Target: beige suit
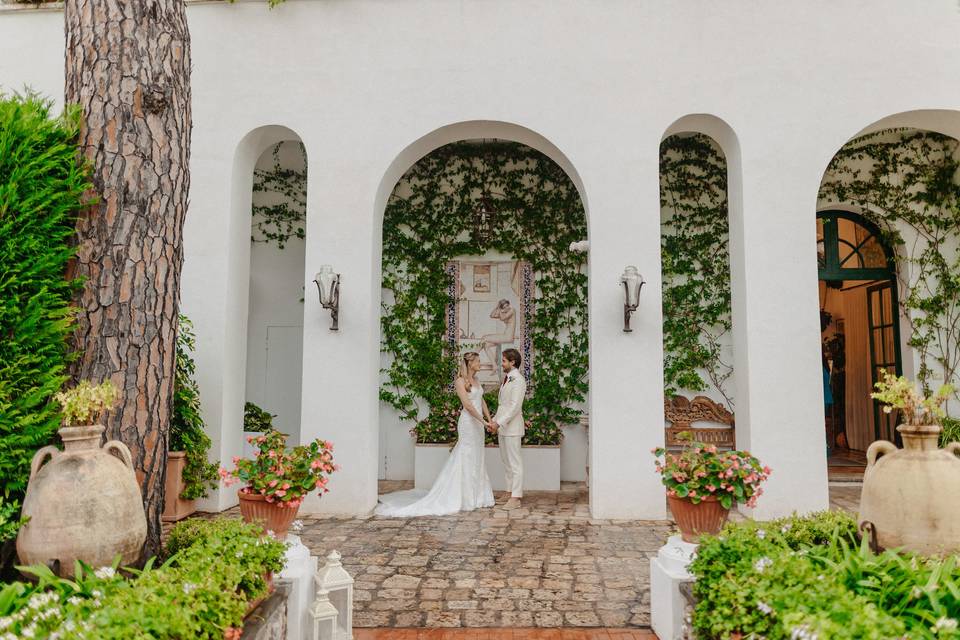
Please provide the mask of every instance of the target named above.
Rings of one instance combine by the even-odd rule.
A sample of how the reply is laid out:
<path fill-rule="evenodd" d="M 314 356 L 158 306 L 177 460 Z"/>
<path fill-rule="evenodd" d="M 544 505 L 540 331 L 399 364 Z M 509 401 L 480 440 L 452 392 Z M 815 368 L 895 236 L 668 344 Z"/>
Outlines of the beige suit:
<path fill-rule="evenodd" d="M 521 498 L 523 493 L 523 467 L 521 453 L 521 441 L 526 427 L 522 414 L 522 406 L 526 390 L 526 380 L 515 368 L 508 374 L 506 383 L 501 386 L 498 399 L 498 409 L 492 420 L 498 425 L 498 439 L 501 458 L 505 467 L 506 487 L 512 497 Z"/>

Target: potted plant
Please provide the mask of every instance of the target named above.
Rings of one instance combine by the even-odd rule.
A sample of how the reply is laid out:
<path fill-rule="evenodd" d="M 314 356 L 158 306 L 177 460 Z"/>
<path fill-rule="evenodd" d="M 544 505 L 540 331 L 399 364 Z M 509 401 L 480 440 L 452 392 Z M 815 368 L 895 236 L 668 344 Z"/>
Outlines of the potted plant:
<path fill-rule="evenodd" d="M 246 521 L 263 521 L 267 529 L 279 539 L 283 539 L 305 496 L 315 489 L 326 494 L 328 477 L 339 468 L 333 461 L 333 445 L 328 441 L 317 439 L 307 444 L 288 450 L 285 445 L 287 435 L 271 429 L 259 437 L 249 436 L 250 443 L 256 445 L 257 449 L 252 460 L 234 457 L 235 468 L 231 472 L 221 467 L 220 474 L 228 486 L 239 480 L 245 484 L 238 492 L 241 514 Z"/>
<path fill-rule="evenodd" d="M 195 380 L 195 364 L 192 358 L 195 342 L 191 321 L 181 314 L 178 325 L 173 407 L 169 437 L 164 509 L 162 516 L 163 521 L 177 521 L 195 512 L 195 499 L 208 496 L 208 488 L 216 487 L 218 463 L 208 462 L 207 453 L 212 443 L 205 431 L 201 411 L 198 385 Z"/>
<path fill-rule="evenodd" d="M 898 547 L 926 555 L 955 553 L 960 550 L 960 512 L 955 509 L 952 497 L 960 493 L 960 442 L 949 442 L 941 449 L 938 442 L 946 415 L 942 407 L 954 391 L 951 385 L 944 385 L 935 393 L 928 395 L 918 390 L 913 382 L 904 377 L 886 373 L 875 385 L 876 391 L 870 396 L 882 404 L 884 413 L 899 412 L 900 424 L 897 428 L 903 442 L 902 450 L 889 441 L 879 440 L 869 445 L 860 503 L 859 524 L 869 531 L 876 546 L 883 548 Z"/>
<path fill-rule="evenodd" d="M 139 557 L 147 530 L 143 504 L 129 449 L 120 441 L 112 440 L 100 445 L 105 427 L 97 421 L 117 402 L 118 391 L 110 381 L 95 386 L 84 379 L 76 387 L 53 396 L 61 406 L 64 426 L 58 432 L 64 444 L 64 452 L 54 446 L 42 447 L 33 457 L 22 513 L 26 521 L 17 538 L 17 551 L 22 565 L 42 564 L 59 568 L 62 575 L 72 575 L 78 559 L 94 567 L 109 566 L 119 554 L 124 563 L 132 563 Z"/>
<path fill-rule="evenodd" d="M 693 441 L 688 434 L 680 434 L 687 442 L 678 454 L 661 447 L 651 450 L 657 459 L 656 467 L 667 490 L 668 502 L 684 541 L 697 544 L 700 534 L 717 534 L 726 521 L 730 508 L 740 502 L 752 508 L 763 491 L 759 486 L 771 475 L 771 469 L 761 464 L 759 460 L 746 451 L 720 451 L 716 446 Z"/>

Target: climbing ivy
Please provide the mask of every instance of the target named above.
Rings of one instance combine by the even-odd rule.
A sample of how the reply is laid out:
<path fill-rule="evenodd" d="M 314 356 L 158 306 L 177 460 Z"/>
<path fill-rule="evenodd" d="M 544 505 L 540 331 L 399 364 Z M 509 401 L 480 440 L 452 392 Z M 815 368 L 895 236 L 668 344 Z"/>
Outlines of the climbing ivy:
<path fill-rule="evenodd" d="M 449 277 L 445 264 L 459 256 L 482 255 L 490 249 L 530 263 L 536 275 L 536 299 L 530 329 L 536 364 L 523 410 L 528 422 L 525 444 L 559 444 L 562 425 L 577 422 L 587 389 L 588 345 L 587 322 L 587 285 L 585 254 L 569 251 L 570 243 L 586 239 L 586 219 L 579 193 L 561 168 L 540 153 L 520 144 L 497 141 L 481 143 L 458 143 L 444 146 L 420 160 L 402 177 L 386 206 L 383 229 L 383 268 L 382 351 L 388 356 L 380 398 L 411 423 L 418 442 L 449 442 L 455 440 L 458 401 L 451 387 L 459 354 L 451 353 L 445 340 Z M 499 216 L 488 243 L 480 247 L 470 231 L 483 191 L 488 190 Z"/>
<path fill-rule="evenodd" d="M 282 142 L 275 145 L 272 150 L 273 166 L 268 169 L 259 169 L 254 172 L 253 192 L 267 194 L 262 200 L 270 204 L 254 204 L 252 208 L 253 225 L 259 234 L 251 237 L 252 241 L 275 242 L 281 250 L 291 237 L 305 239 L 305 229 L 307 174 L 307 160 L 304 144 L 297 143 L 301 160 L 296 168 L 283 167 L 280 160 Z"/>
<path fill-rule="evenodd" d="M 937 133 L 908 129 L 883 130 L 851 140 L 835 155 L 826 172 L 819 194 L 821 200 L 855 205 L 867 219 L 878 225 L 888 245 L 896 247 L 897 275 L 901 294 L 900 305 L 910 330 L 908 343 L 919 355 L 918 379 L 928 394 L 939 375 L 946 381 L 956 381 L 960 368 L 960 184 L 957 140 Z"/>
<path fill-rule="evenodd" d="M 724 361 L 723 344 L 728 343 L 731 326 L 731 307 L 727 197 L 727 168 L 725 159 L 718 147 L 707 135 L 673 135 L 662 142 L 660 148 L 661 249 L 664 362 L 664 391 L 671 396 L 683 390 L 704 391 L 711 385 L 732 409 L 733 400 L 725 384 L 733 373 L 732 363 Z"/>

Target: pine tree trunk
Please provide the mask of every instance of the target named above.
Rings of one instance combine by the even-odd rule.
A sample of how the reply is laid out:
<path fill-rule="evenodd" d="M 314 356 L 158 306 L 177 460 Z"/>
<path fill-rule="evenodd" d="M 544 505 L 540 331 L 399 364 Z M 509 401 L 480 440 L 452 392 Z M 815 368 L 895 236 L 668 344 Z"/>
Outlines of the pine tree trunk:
<path fill-rule="evenodd" d="M 108 416 L 106 438 L 120 438 L 132 451 L 149 524 L 144 559 L 159 552 L 168 436 L 171 415 L 182 251 L 182 229 L 188 201 L 191 121 L 190 42 L 183 0 L 65 0 L 65 102 L 80 104 L 84 113 L 80 149 L 93 166 L 93 181 L 101 201 L 77 220 L 78 252 L 72 272 L 87 280 L 77 299 L 79 312 L 75 342 L 79 355 L 72 372 L 76 379 L 112 380 L 122 392 L 119 406 Z"/>

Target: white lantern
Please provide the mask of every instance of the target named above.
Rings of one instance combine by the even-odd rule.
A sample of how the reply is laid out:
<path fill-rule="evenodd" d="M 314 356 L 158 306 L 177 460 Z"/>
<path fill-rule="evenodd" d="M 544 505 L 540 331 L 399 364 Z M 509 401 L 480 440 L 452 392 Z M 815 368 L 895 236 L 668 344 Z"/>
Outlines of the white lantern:
<path fill-rule="evenodd" d="M 311 610 L 311 614 L 313 618 L 313 631 L 312 640 L 336 640 L 338 629 L 338 612 L 329 599 L 329 592 L 325 589 L 318 589 L 315 601 Z"/>
<path fill-rule="evenodd" d="M 340 274 L 334 272 L 331 265 L 322 265 L 320 270 L 315 276 L 314 281 L 318 289 L 321 306 L 326 309 L 330 310 L 332 319 L 331 330 L 338 330 L 339 297 L 340 285 Z"/>
<path fill-rule="evenodd" d="M 324 567 L 317 572 L 316 579 L 318 602 L 322 592 L 326 592 L 326 596 L 337 612 L 336 628 L 333 640 L 353 640 L 352 629 L 353 589 L 354 580 L 345 570 L 340 562 L 341 556 L 335 549 L 327 557 L 327 561 Z"/>
<path fill-rule="evenodd" d="M 631 332 L 630 323 L 631 314 L 638 308 L 640 291 L 645 283 L 644 279 L 635 266 L 627 266 L 621 276 L 620 281 L 624 288 L 624 332 Z"/>

